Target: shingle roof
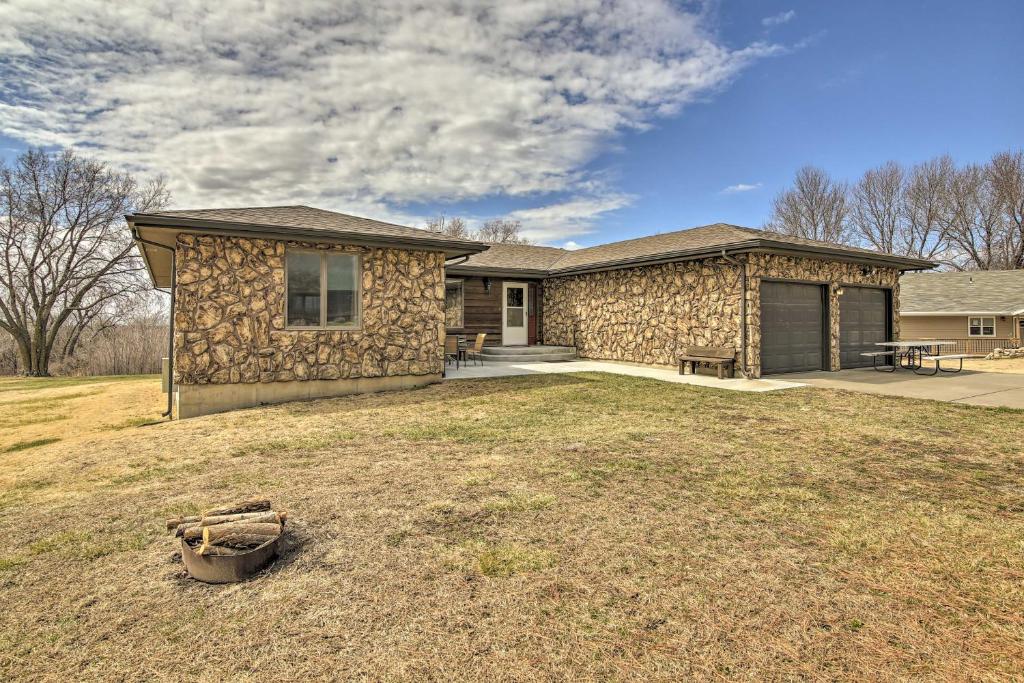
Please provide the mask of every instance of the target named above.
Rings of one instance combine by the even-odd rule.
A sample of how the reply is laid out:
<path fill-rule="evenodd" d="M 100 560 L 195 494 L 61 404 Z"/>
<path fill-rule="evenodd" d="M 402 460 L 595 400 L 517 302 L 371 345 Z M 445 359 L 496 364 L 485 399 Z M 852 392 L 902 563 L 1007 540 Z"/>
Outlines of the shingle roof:
<path fill-rule="evenodd" d="M 491 244 L 486 251 L 470 256 L 466 262 L 458 264 L 450 269 L 462 267 L 470 269 L 489 270 L 522 270 L 537 271 L 546 273 L 556 261 L 564 255 L 570 253 L 564 249 L 544 246 L 501 244 Z"/>
<path fill-rule="evenodd" d="M 989 313 L 1003 315 L 1013 315 L 1024 313 L 1024 270 L 1008 271 L 941 272 L 903 275 L 900 282 L 900 301 L 901 313 Z"/>
<path fill-rule="evenodd" d="M 521 247 L 509 248 L 509 245 L 493 245 L 488 251 L 474 255 L 455 268 L 465 270 L 479 269 L 484 270 L 547 270 L 548 274 L 558 274 L 584 270 L 621 266 L 653 260 L 743 246 L 755 249 L 771 248 L 790 249 L 797 251 L 823 251 L 837 255 L 870 260 L 888 260 L 906 267 L 932 267 L 930 263 L 848 246 L 823 242 L 720 223 L 711 225 L 616 242 L 572 251 L 547 247 Z"/>
<path fill-rule="evenodd" d="M 185 222 L 210 222 L 283 229 L 289 231 L 301 231 L 314 234 L 323 233 L 326 237 L 341 234 L 389 238 L 395 240 L 433 242 L 440 241 L 451 244 L 463 244 L 471 248 L 484 246 L 474 241 L 455 238 L 424 230 L 307 206 L 284 206 L 214 209 L 174 210 L 132 215 L 131 220 L 141 224 L 148 219 L 179 220 Z"/>

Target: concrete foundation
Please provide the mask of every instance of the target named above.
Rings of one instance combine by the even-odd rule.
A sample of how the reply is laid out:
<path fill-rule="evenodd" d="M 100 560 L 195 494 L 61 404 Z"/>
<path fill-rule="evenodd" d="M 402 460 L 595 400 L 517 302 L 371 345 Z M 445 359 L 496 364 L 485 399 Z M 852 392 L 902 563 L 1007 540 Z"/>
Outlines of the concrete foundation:
<path fill-rule="evenodd" d="M 441 381 L 441 374 L 427 374 L 329 380 L 228 384 L 182 384 L 175 387 L 175 414 L 180 419 L 243 408 L 293 401 L 332 397 L 354 394 L 407 389 L 425 386 Z"/>

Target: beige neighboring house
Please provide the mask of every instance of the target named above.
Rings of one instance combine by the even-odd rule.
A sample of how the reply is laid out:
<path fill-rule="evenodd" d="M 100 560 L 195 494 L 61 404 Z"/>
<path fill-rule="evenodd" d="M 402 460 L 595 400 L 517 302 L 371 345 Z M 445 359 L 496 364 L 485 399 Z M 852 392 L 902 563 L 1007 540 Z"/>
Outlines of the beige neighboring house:
<path fill-rule="evenodd" d="M 957 341 L 961 352 L 986 353 L 995 348 L 1020 346 L 1024 321 L 1024 270 L 1007 271 L 941 272 L 906 274 L 901 277 L 901 339 L 945 339 Z"/>

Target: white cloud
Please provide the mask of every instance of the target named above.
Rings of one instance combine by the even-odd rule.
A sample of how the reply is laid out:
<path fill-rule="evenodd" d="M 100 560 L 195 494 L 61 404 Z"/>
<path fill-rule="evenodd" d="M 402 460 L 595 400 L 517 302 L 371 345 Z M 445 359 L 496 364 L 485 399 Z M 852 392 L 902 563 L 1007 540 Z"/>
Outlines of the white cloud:
<path fill-rule="evenodd" d="M 108 3 L 104 0 L 8 0 L 0 5 L 0 132 L 30 144 L 73 146 L 141 174 L 165 173 L 178 207 L 305 203 L 394 219 L 404 202 L 461 200 L 498 195 L 526 197 L 560 191 L 579 198 L 556 207 L 539 207 L 524 223 L 538 240 L 586 233 L 588 220 L 624 200 L 613 192 L 595 196 L 585 166 L 623 130 L 643 128 L 728 84 L 748 63 L 782 49 L 762 42 L 739 49 L 728 49 L 704 24 L 703 14 L 686 12 L 666 0 L 588 0 L 452 3 L 261 0 Z"/>
<path fill-rule="evenodd" d="M 568 240 L 561 245 L 560 244 L 561 248 L 572 251 L 577 250 L 583 248 L 583 246 L 572 240 Z"/>
<path fill-rule="evenodd" d="M 788 10 L 775 15 L 763 18 L 762 21 L 763 26 L 768 27 L 773 27 L 787 23 L 793 19 L 796 14 L 795 10 Z"/>
<path fill-rule="evenodd" d="M 568 237 L 583 235 L 592 231 L 594 222 L 603 214 L 628 206 L 633 198 L 625 194 L 608 193 L 601 195 L 575 198 L 567 201 L 511 212 L 507 218 L 521 222 L 523 236 L 539 243 L 547 244 Z"/>
<path fill-rule="evenodd" d="M 723 194 L 733 194 L 747 192 L 759 189 L 763 186 L 763 183 L 757 182 L 758 183 L 749 184 L 741 183 L 729 186 L 720 191 Z"/>

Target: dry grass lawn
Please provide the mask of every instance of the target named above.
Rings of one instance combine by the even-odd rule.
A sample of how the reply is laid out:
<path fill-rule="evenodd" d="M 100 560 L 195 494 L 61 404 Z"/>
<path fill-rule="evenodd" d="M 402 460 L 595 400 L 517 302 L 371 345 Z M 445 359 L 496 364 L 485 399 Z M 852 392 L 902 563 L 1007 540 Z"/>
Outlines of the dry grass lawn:
<path fill-rule="evenodd" d="M 0 680 L 306 680 L 312 678 L 524 680 L 537 679 L 902 679 L 995 680 L 1019 676 L 1024 667 L 1024 413 L 815 389 L 756 394 L 724 392 L 631 377 L 583 374 L 455 382 L 415 391 L 302 403 L 136 428 L 159 414 L 161 399 L 157 380 L 7 380 L 0 383 L 0 597 Z M 266 495 L 290 512 L 288 552 L 269 572 L 243 585 L 207 586 L 185 578 L 162 519 L 252 494 Z"/>

